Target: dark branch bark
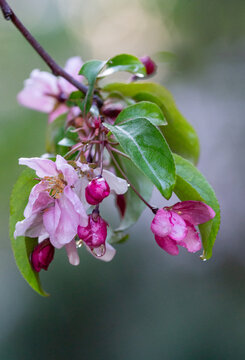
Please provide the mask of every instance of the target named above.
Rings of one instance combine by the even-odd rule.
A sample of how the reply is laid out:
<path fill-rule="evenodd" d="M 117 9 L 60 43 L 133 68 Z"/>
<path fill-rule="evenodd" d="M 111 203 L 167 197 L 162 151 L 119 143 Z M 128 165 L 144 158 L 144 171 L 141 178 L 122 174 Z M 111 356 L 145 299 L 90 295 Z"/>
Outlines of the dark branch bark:
<path fill-rule="evenodd" d="M 48 66 L 51 70 L 55 76 L 60 76 L 64 78 L 82 92 L 86 95 L 88 88 L 86 86 L 75 79 L 56 63 L 54 60 L 44 49 L 38 42 L 31 34 L 18 18 L 5 0 L 0 0 L 0 7 L 2 11 L 3 15 L 6 20 L 10 20 L 14 25 L 20 32 L 33 48 L 40 56 Z M 94 94 L 94 99 L 97 103 L 100 108 L 103 104 L 103 100 L 98 96 Z"/>

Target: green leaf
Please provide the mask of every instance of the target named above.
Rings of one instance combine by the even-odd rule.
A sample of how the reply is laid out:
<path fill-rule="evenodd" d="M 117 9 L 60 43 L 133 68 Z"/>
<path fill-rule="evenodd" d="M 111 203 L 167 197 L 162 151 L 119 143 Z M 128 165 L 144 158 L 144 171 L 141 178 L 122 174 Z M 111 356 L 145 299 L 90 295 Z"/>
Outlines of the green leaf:
<path fill-rule="evenodd" d="M 129 237 L 129 235 L 124 233 L 125 232 L 119 231 L 115 231 L 110 227 L 108 227 L 107 234 L 107 236 L 106 241 L 110 244 L 116 244 L 123 243 L 127 241 Z"/>
<path fill-rule="evenodd" d="M 15 240 L 14 236 L 15 226 L 17 222 L 23 220 L 23 214 L 25 207 L 27 204 L 30 192 L 33 186 L 37 184 L 37 180 L 34 180 L 35 175 L 34 171 L 29 169 L 25 169 L 21 174 L 14 187 L 11 195 L 10 204 L 10 237 L 13 251 L 16 263 L 22 275 L 29 285 L 38 293 L 43 296 L 48 296 L 48 294 L 42 289 L 39 278 L 39 274 L 33 270 L 29 260 L 30 253 L 32 252 L 37 243 L 37 239 L 30 238 L 26 237 L 17 237 Z"/>
<path fill-rule="evenodd" d="M 82 106 L 82 99 L 84 99 L 85 95 L 80 91 L 79 90 L 71 93 L 67 101 L 66 100 L 66 105 L 70 107 L 77 106 L 81 108 Z"/>
<path fill-rule="evenodd" d="M 96 80 L 99 73 L 102 69 L 106 63 L 105 61 L 96 60 L 92 60 L 83 64 L 83 65 L 79 73 L 81 75 L 85 76 L 88 81 L 88 90 L 85 97 L 82 108 L 86 115 L 88 113 L 91 107 Z"/>
<path fill-rule="evenodd" d="M 64 138 L 58 142 L 58 145 L 66 147 L 70 147 L 76 144 L 76 142 L 74 140 L 70 139 L 67 137 Z"/>
<path fill-rule="evenodd" d="M 172 154 L 164 138 L 159 130 L 146 119 L 137 119 L 128 121 L 120 125 L 113 126 L 113 125 L 104 124 L 113 134 L 124 150 L 125 153 L 130 156 L 131 159 L 135 164 L 152 182 L 166 199 L 170 199 L 175 182 L 175 167 Z"/>
<path fill-rule="evenodd" d="M 129 180 L 136 188 L 146 201 L 150 200 L 152 194 L 153 186 L 150 180 L 139 170 L 135 166 L 132 161 L 122 157 L 118 160 L 121 166 L 127 175 Z M 124 216 L 122 219 L 120 224 L 116 231 L 122 231 L 127 229 L 135 223 L 139 218 L 146 206 L 139 198 L 130 186 L 128 190 L 124 195 L 126 202 L 126 208 Z"/>
<path fill-rule="evenodd" d="M 161 109 L 167 120 L 168 125 L 161 128 L 161 130 L 169 145 L 172 151 L 182 156 L 195 164 L 198 162 L 199 154 L 199 141 L 196 132 L 179 111 L 171 94 L 168 90 L 159 84 L 146 82 L 142 82 L 138 83 L 115 83 L 106 85 L 102 90 L 107 92 L 116 91 L 120 92 L 125 96 L 129 96 L 138 101 L 147 100 L 156 103 Z"/>
<path fill-rule="evenodd" d="M 46 151 L 51 154 L 56 154 L 63 150 L 58 144 L 65 136 L 65 126 L 67 115 L 68 114 L 63 114 L 57 118 L 52 122 L 48 124 L 46 138 Z"/>
<path fill-rule="evenodd" d="M 138 76 L 138 77 L 142 77 L 146 76 L 146 72 L 145 67 L 140 60 L 136 57 L 132 55 L 126 54 L 121 54 L 112 58 L 107 61 L 105 70 L 99 75 L 102 77 L 107 76 L 119 71 L 123 71 L 132 73 Z"/>
<path fill-rule="evenodd" d="M 167 123 L 161 110 L 158 105 L 154 103 L 146 101 L 143 101 L 129 106 L 123 110 L 121 112 L 118 116 L 114 124 L 114 125 L 119 124 L 125 121 L 131 120 L 139 118 L 144 118 L 151 122 L 154 126 L 166 125 Z"/>
<path fill-rule="evenodd" d="M 215 195 L 214 191 L 210 185 L 204 177 L 190 162 L 175 154 L 174 153 L 174 157 L 176 166 L 176 183 L 174 191 L 181 201 L 194 200 L 198 201 L 202 201 L 209 205 L 216 212 L 216 216 L 211 220 L 204 224 L 198 225 L 201 233 L 204 252 L 202 258 L 205 259 L 209 259 L 212 255 L 212 249 L 219 229 L 220 223 L 220 209 L 218 201 Z"/>

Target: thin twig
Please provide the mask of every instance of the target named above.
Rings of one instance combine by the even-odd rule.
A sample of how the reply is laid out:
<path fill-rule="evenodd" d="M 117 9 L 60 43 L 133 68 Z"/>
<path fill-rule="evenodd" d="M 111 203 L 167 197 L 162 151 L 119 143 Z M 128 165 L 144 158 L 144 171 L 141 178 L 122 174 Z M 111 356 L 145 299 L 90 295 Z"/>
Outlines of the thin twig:
<path fill-rule="evenodd" d="M 0 0 L 0 7 L 2 11 L 3 15 L 6 20 L 10 20 L 14 25 L 20 32 L 33 48 L 40 56 L 48 66 L 51 70 L 55 76 L 61 76 L 73 85 L 82 92 L 86 94 L 88 90 L 88 87 L 78 81 L 69 74 L 55 62 L 53 58 L 49 55 L 39 43 L 32 35 L 23 24 L 15 14 L 9 5 L 6 0 Z M 100 108 L 103 104 L 103 100 L 98 96 L 94 94 L 94 99 L 97 103 Z"/>
<path fill-rule="evenodd" d="M 115 152 L 119 155 L 124 157 L 128 159 L 130 159 L 130 157 L 124 153 L 115 148 L 111 147 L 110 146 L 111 151 Z"/>

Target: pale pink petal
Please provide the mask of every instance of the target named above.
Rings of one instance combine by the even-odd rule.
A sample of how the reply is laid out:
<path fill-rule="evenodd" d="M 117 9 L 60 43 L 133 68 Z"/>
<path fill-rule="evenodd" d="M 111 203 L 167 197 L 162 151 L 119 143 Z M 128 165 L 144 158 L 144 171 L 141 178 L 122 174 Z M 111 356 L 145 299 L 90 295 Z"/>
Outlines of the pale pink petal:
<path fill-rule="evenodd" d="M 196 225 L 204 223 L 208 221 L 213 218 L 214 218 L 215 214 L 214 210 L 211 207 L 204 203 L 199 201 L 184 201 L 176 204 L 172 207 L 173 211 L 177 212 L 183 219 L 188 221 L 194 225 Z"/>
<path fill-rule="evenodd" d="M 158 245 L 164 250 L 171 255 L 175 255 L 174 256 L 179 254 L 179 250 L 176 241 L 167 236 L 163 237 L 158 237 L 160 236 L 155 235 L 155 239 Z"/>
<path fill-rule="evenodd" d="M 53 75 L 47 72 L 43 72 L 36 69 L 30 74 L 30 78 L 25 81 L 24 85 L 24 89 L 18 94 L 17 98 L 20 104 L 38 111 L 40 111 L 48 113 L 52 111 L 56 103 L 55 95 L 58 95 L 59 91 L 58 87 L 57 78 Z"/>
<path fill-rule="evenodd" d="M 25 236 L 29 237 L 34 238 L 38 237 L 44 234 L 46 231 L 44 227 L 43 222 L 42 213 L 35 213 L 30 216 L 31 217 L 26 218 L 23 220 L 16 223 L 16 225 L 14 235 L 15 239 L 18 236 Z"/>
<path fill-rule="evenodd" d="M 75 183 L 74 188 L 74 192 L 75 192 L 82 203 L 85 210 L 87 210 L 90 206 L 87 202 L 85 196 L 85 189 L 89 182 L 89 181 L 86 176 L 82 176 L 84 177 L 79 178 L 77 182 Z"/>
<path fill-rule="evenodd" d="M 78 225 L 83 226 L 87 226 L 88 224 L 88 216 L 84 207 L 82 203 L 77 195 L 75 191 L 73 191 L 70 187 L 66 186 L 64 190 L 64 194 L 66 197 L 71 203 L 73 207 L 73 211 L 79 216 L 78 223 L 76 227 L 76 230 Z"/>
<path fill-rule="evenodd" d="M 71 107 L 69 110 L 67 118 L 67 121 L 70 121 L 77 117 L 81 114 L 81 110 L 80 108 L 76 106 L 77 107 Z"/>
<path fill-rule="evenodd" d="M 62 156 L 58 155 L 56 157 L 56 162 L 55 162 L 57 170 L 63 174 L 65 180 L 69 186 L 73 186 L 78 179 L 78 177 L 77 173 L 73 167 L 67 163 L 67 162 Z"/>
<path fill-rule="evenodd" d="M 47 182 L 40 182 L 32 188 L 29 198 L 28 203 L 24 211 L 24 215 L 26 218 L 30 216 L 31 216 L 31 214 L 35 212 L 39 212 L 44 209 L 48 207 L 54 200 L 53 199 L 49 194 L 48 191 L 44 191 L 47 189 Z"/>
<path fill-rule="evenodd" d="M 77 57 L 73 57 L 67 60 L 65 67 L 65 71 L 69 73 L 71 75 L 77 80 L 81 82 L 83 80 L 83 76 L 79 75 L 79 72 L 83 64 L 82 60 L 80 57 L 76 56 Z M 63 78 L 60 78 L 59 81 L 60 88 L 61 88 L 64 93 L 69 94 L 72 92 L 77 90 L 77 88 Z"/>
<path fill-rule="evenodd" d="M 171 231 L 173 226 L 170 221 L 170 219 L 171 215 L 169 211 L 167 211 L 164 209 L 159 209 L 156 214 L 151 224 L 151 229 L 154 234 L 160 237 L 164 237 L 168 235 Z"/>
<path fill-rule="evenodd" d="M 178 243 L 180 245 L 186 248 L 187 248 L 188 251 L 193 253 L 198 251 L 201 249 L 202 245 L 200 237 L 198 233 L 193 225 L 189 223 L 187 223 L 187 227 L 188 231 L 186 236 L 184 240 Z"/>
<path fill-rule="evenodd" d="M 59 238 L 57 241 L 57 229 L 60 221 L 61 215 L 61 210 L 58 201 L 55 201 L 55 202 L 54 206 L 47 209 L 46 210 L 43 215 L 43 221 L 45 228 L 49 235 L 52 245 L 57 248 L 61 248 L 64 244 L 59 244 Z"/>
<path fill-rule="evenodd" d="M 92 254 L 96 259 L 101 260 L 107 262 L 111 261 L 114 257 L 116 253 L 115 247 L 114 249 L 110 244 L 106 243 L 106 250 L 104 255 L 102 256 L 96 256 L 90 248 L 85 243 L 86 248 L 90 254 Z"/>
<path fill-rule="evenodd" d="M 172 211 L 170 211 L 170 222 L 172 225 L 172 227 L 170 233 L 167 235 L 171 238 L 176 241 L 180 241 L 184 239 L 186 237 L 187 233 L 187 227 L 185 222 L 182 218 L 181 216 Z"/>
<path fill-rule="evenodd" d="M 63 104 L 59 104 L 53 111 L 49 113 L 48 121 L 49 123 L 53 122 L 56 118 L 65 113 L 68 112 L 68 108 L 67 106 Z"/>
<path fill-rule="evenodd" d="M 65 246 L 67 253 L 70 264 L 74 265 L 75 266 L 79 265 L 80 261 L 80 260 L 76 246 L 76 244 L 75 240 L 72 240 L 71 242 L 65 245 Z"/>
<path fill-rule="evenodd" d="M 109 186 L 111 191 L 113 191 L 118 195 L 126 193 L 128 190 L 128 185 L 127 181 L 119 177 L 118 177 L 111 172 L 107 170 L 103 170 L 103 171 L 102 175 L 107 182 Z M 97 177 L 100 173 L 100 169 L 94 169 L 96 170 L 94 172 Z"/>
<path fill-rule="evenodd" d="M 57 176 L 58 174 L 55 163 L 51 160 L 43 158 L 33 157 L 35 158 L 20 158 L 19 160 L 19 164 L 21 165 L 25 165 L 34 170 L 35 170 L 38 177 L 42 178 L 46 176 Z"/>

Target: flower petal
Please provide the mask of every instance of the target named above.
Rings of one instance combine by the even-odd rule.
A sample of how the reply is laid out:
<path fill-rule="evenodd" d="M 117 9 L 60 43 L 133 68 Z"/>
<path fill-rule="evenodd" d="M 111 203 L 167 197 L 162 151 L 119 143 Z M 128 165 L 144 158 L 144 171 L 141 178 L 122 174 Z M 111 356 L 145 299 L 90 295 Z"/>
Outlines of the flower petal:
<path fill-rule="evenodd" d="M 57 248 L 61 248 L 64 244 L 60 244 L 58 240 L 57 239 L 57 230 L 60 220 L 61 214 L 61 210 L 58 201 L 56 200 L 53 207 L 47 208 L 43 215 L 43 221 L 45 228 L 48 233 L 50 238 L 50 243 Z"/>
<path fill-rule="evenodd" d="M 79 72 L 83 64 L 82 59 L 78 56 L 74 56 L 76 57 L 69 58 L 67 61 L 64 69 L 78 81 L 82 81 L 83 77 L 84 76 L 79 75 Z M 67 94 L 69 94 L 74 91 L 77 90 L 74 86 L 63 78 L 59 78 L 59 84 L 62 90 L 63 91 Z"/>
<path fill-rule="evenodd" d="M 62 156 L 58 155 L 56 157 L 56 162 L 55 162 L 57 170 L 61 172 L 64 176 L 65 181 L 66 181 L 69 186 L 73 186 L 78 179 L 78 177 L 77 173 L 73 167 L 67 163 L 67 162 Z"/>
<path fill-rule="evenodd" d="M 75 240 L 72 240 L 71 242 L 65 245 L 65 246 L 67 253 L 68 258 L 70 263 L 71 264 L 75 266 L 79 265 L 80 261 L 80 260 L 76 246 L 76 244 Z"/>
<path fill-rule="evenodd" d="M 54 201 L 47 191 L 45 191 L 47 188 L 47 183 L 45 182 L 40 182 L 32 188 L 29 198 L 28 203 L 24 211 L 24 215 L 26 218 L 31 216 L 33 212 L 39 212 L 45 209 L 46 208 Z"/>
<path fill-rule="evenodd" d="M 35 170 L 38 177 L 42 178 L 46 176 L 57 176 L 58 174 L 55 163 L 51 160 L 43 158 L 33 157 L 35 158 L 20 158 L 19 160 L 19 164 L 21 165 L 25 165 L 34 170 Z"/>
<path fill-rule="evenodd" d="M 24 89 L 17 95 L 17 99 L 20 104 L 35 110 L 47 113 L 51 112 L 54 108 L 56 103 L 56 99 L 51 95 L 57 95 L 59 92 L 57 78 L 53 75 L 47 72 L 45 72 L 35 69 L 30 73 L 30 78 L 25 81 L 24 85 Z"/>
<path fill-rule="evenodd" d="M 115 247 L 114 249 L 110 244 L 106 243 L 106 250 L 104 255 L 102 256 L 96 256 L 86 244 L 85 243 L 86 248 L 90 254 L 92 254 L 96 259 L 101 260 L 107 262 L 111 261 L 114 257 L 116 253 Z"/>
<path fill-rule="evenodd" d="M 176 241 L 167 236 L 163 237 L 158 237 L 160 236 L 155 235 L 155 239 L 158 245 L 164 250 L 171 255 L 173 255 L 175 256 L 179 254 L 179 249 Z"/>
<path fill-rule="evenodd" d="M 111 172 L 107 170 L 103 170 L 102 176 L 107 182 L 109 186 L 111 191 L 113 191 L 118 195 L 126 193 L 128 190 L 128 185 L 127 181 L 117 176 Z M 100 176 L 100 169 L 95 169 L 94 173 L 98 176 L 99 174 Z"/>
<path fill-rule="evenodd" d="M 190 223 L 187 222 L 187 227 L 188 231 L 186 236 L 184 240 L 178 243 L 180 245 L 186 248 L 189 252 L 193 253 L 198 251 L 201 249 L 202 245 L 200 237 L 197 231 L 194 226 Z"/>
<path fill-rule="evenodd" d="M 16 225 L 14 235 L 15 238 L 19 236 L 25 236 L 29 237 L 34 238 L 41 236 L 46 233 L 45 226 L 44 228 L 43 222 L 43 218 L 42 213 L 35 213 L 30 216 L 31 217 L 26 218 L 23 220 L 16 223 Z"/>
<path fill-rule="evenodd" d="M 199 201 L 185 201 L 177 203 L 172 207 L 172 210 L 176 212 L 185 220 L 186 220 L 194 225 L 196 225 L 204 223 L 210 220 L 210 219 L 214 218 L 215 214 L 214 210 L 211 207 L 204 203 Z"/>
<path fill-rule="evenodd" d="M 170 233 L 167 235 L 171 238 L 176 241 L 180 241 L 184 239 L 186 237 L 187 233 L 187 227 L 185 222 L 182 218 L 181 216 L 172 211 L 170 211 L 170 222 L 172 225 L 172 227 Z"/>
<path fill-rule="evenodd" d="M 168 235 L 171 231 L 173 226 L 170 221 L 171 216 L 170 212 L 164 209 L 159 209 L 154 217 L 152 222 L 151 225 L 151 231 L 156 235 L 160 237 L 164 237 Z"/>
<path fill-rule="evenodd" d="M 49 113 L 48 121 L 49 123 L 53 122 L 56 118 L 65 113 L 68 112 L 68 108 L 67 106 L 63 104 L 59 104 L 53 111 Z"/>

